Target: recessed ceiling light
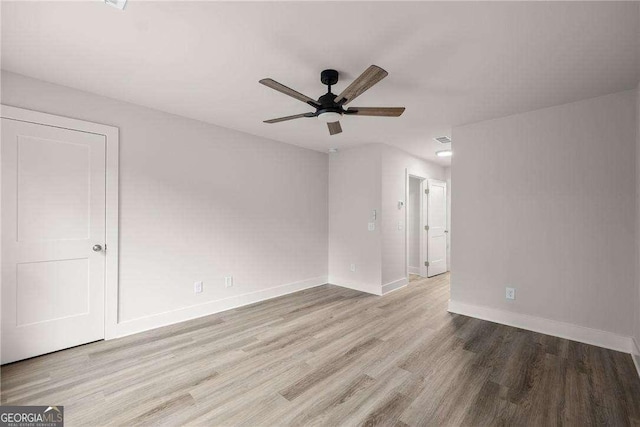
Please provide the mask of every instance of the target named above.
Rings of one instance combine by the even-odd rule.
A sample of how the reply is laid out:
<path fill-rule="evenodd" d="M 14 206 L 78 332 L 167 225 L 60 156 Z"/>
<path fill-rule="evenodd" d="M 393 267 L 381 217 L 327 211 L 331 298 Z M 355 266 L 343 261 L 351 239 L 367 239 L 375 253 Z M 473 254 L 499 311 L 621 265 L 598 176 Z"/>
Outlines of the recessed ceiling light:
<path fill-rule="evenodd" d="M 329 153 L 337 153 L 338 151 L 338 149 L 336 148 L 330 148 L 328 149 Z"/>
<path fill-rule="evenodd" d="M 452 150 L 440 150 L 442 151 L 437 151 L 436 154 L 439 157 L 448 157 L 452 156 Z"/>
<path fill-rule="evenodd" d="M 110 5 L 121 10 L 124 10 L 125 6 L 126 6 L 127 0 L 104 0 L 106 4 Z"/>

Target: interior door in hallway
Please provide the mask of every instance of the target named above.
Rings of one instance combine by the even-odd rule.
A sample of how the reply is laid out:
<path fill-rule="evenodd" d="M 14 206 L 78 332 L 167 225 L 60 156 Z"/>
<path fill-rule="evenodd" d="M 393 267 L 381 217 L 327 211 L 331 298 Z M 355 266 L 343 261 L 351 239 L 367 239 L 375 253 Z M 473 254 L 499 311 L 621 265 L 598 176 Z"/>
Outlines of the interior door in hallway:
<path fill-rule="evenodd" d="M 427 223 L 428 227 L 427 231 L 427 256 L 428 260 L 427 275 L 429 277 L 444 273 L 447 271 L 447 211 L 447 201 L 446 182 L 432 179 L 428 179 L 428 191 L 426 199 Z"/>
<path fill-rule="evenodd" d="M 105 258 L 105 136 L 91 133 L 3 118 L 1 155 L 2 175 L 2 364 L 35 356 L 104 338 Z"/>

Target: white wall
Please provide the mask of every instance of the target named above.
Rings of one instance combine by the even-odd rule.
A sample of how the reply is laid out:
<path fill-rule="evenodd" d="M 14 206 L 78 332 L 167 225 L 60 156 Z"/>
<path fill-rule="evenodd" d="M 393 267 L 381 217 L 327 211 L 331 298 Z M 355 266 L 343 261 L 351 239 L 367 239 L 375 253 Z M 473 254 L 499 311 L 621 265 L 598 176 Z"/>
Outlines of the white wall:
<path fill-rule="evenodd" d="M 329 279 L 330 283 L 375 294 L 381 294 L 381 232 L 380 228 L 381 208 L 381 161 L 379 148 L 374 145 L 367 145 L 340 151 L 329 156 Z M 368 231 L 368 222 L 375 222 L 375 231 Z M 377 221 L 372 219 L 372 210 L 377 210 Z M 356 271 L 351 271 L 350 265 L 355 263 Z"/>
<path fill-rule="evenodd" d="M 415 157 L 396 148 L 380 144 L 382 168 L 382 238 L 382 285 L 391 284 L 406 277 L 406 254 L 405 209 L 398 209 L 398 201 L 406 200 L 406 179 L 407 173 L 420 177 L 445 180 L 444 167 Z M 397 226 L 402 222 L 402 230 Z"/>
<path fill-rule="evenodd" d="M 421 233 L 420 226 L 420 209 L 421 199 L 420 188 L 421 180 L 414 178 L 410 178 L 409 183 L 408 200 L 406 204 L 407 212 L 407 226 L 408 242 L 407 246 L 408 254 L 408 265 L 410 269 L 409 273 L 415 274 L 419 274 L 420 258 L 420 237 Z"/>
<path fill-rule="evenodd" d="M 404 201 L 406 206 L 406 181 L 407 173 L 429 178 L 444 179 L 444 168 L 440 166 L 414 157 L 398 149 L 382 144 L 371 144 L 338 152 L 330 156 L 329 189 L 329 278 L 331 283 L 376 294 L 390 291 L 406 283 L 407 275 L 407 256 L 405 222 L 405 208 L 398 209 L 398 201 Z M 372 209 L 377 209 L 376 231 L 366 231 Z M 356 273 L 348 269 L 351 263 L 356 263 Z"/>
<path fill-rule="evenodd" d="M 271 295 L 326 282 L 328 259 L 328 159 L 326 154 L 308 150 L 99 96 L 2 71 L 2 104 L 25 108 L 115 126 L 120 129 L 120 319 L 126 322 L 144 318 L 144 328 L 191 316 L 190 307 L 198 307 L 198 314 L 206 314 L 208 302 L 224 300 L 233 305 L 252 298 L 232 299 L 244 294 Z M 195 296 L 192 282 L 204 280 L 204 293 Z M 224 288 L 224 275 L 234 275 L 234 287 Z M 210 308 L 226 307 L 224 302 Z M 270 288 L 293 284 L 276 290 Z"/>
<path fill-rule="evenodd" d="M 451 298 L 453 302 L 465 303 L 560 321 L 630 337 L 633 333 L 634 309 L 638 302 L 634 266 L 636 184 L 635 179 L 636 91 L 627 91 L 592 99 L 455 128 L 452 137 L 455 143 L 455 159 L 451 174 L 456 186 L 453 194 L 452 222 L 455 226 L 451 248 L 455 266 L 452 272 Z M 505 286 L 516 287 L 516 301 L 505 301 Z"/>

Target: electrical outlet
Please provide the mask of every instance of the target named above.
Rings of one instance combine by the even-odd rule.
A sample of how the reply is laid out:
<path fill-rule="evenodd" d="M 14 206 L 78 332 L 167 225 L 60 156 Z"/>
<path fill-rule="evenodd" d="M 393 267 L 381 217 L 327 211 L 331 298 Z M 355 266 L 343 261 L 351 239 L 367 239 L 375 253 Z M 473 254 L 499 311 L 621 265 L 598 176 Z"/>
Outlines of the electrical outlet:
<path fill-rule="evenodd" d="M 232 287 L 233 285 L 233 276 L 225 276 L 225 288 Z"/>
<path fill-rule="evenodd" d="M 368 231 L 374 231 L 375 229 L 375 222 L 369 222 L 368 225 Z"/>
<path fill-rule="evenodd" d="M 194 283 L 194 293 L 198 294 L 203 292 L 203 282 L 201 281 L 199 281 Z"/>
<path fill-rule="evenodd" d="M 506 299 L 511 300 L 515 300 L 515 288 L 506 287 Z"/>
<path fill-rule="evenodd" d="M 351 272 L 355 272 L 356 270 L 356 264 L 351 264 L 350 266 L 350 270 Z"/>

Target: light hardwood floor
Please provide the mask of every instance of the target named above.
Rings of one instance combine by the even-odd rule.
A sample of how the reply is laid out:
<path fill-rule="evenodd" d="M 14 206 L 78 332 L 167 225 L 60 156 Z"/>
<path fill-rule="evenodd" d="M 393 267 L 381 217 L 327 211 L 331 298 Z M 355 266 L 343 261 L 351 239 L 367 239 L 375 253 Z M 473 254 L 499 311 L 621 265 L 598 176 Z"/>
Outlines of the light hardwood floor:
<path fill-rule="evenodd" d="M 67 425 L 241 425 L 252 426 L 301 425 L 547 425 L 640 424 L 640 382 L 629 355 L 462 316 L 446 313 L 449 290 L 448 274 L 429 279 L 412 280 L 408 286 L 379 298 L 329 284 L 272 300 L 116 340 L 90 344 L 2 367 L 2 404 L 64 405 Z"/>

